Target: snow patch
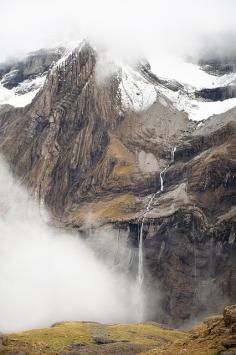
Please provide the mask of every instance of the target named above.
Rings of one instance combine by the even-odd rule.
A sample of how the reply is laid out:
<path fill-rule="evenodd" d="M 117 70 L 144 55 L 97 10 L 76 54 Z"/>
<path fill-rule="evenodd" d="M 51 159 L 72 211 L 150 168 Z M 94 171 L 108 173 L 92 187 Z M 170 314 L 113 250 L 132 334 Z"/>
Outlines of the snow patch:
<path fill-rule="evenodd" d="M 56 62 L 54 68 L 60 68 L 67 60 L 72 53 L 77 49 L 79 53 L 80 50 L 81 52 L 82 47 L 88 42 L 85 40 L 82 40 L 78 41 L 72 41 L 62 42 L 61 45 L 64 49 L 65 47 L 65 52 L 63 56 Z"/>
<path fill-rule="evenodd" d="M 168 71 L 162 71 L 162 74 L 166 74 L 164 79 L 169 78 L 176 80 L 184 86 L 184 91 L 174 91 L 164 86 L 151 83 L 136 70 L 127 65 L 122 65 L 122 78 L 120 84 L 120 89 L 123 108 L 127 110 L 140 111 L 146 110 L 158 99 L 161 104 L 166 107 L 168 104 L 164 97 L 170 100 L 170 101 L 177 110 L 186 112 L 190 120 L 201 121 L 211 116 L 223 113 L 236 106 L 236 98 L 232 98 L 222 101 L 210 102 L 202 100 L 197 100 L 194 96 L 195 91 L 200 89 L 221 87 L 229 85 L 236 79 L 236 73 L 228 74 L 220 76 L 214 76 L 202 71 L 198 65 L 183 62 L 177 60 L 175 67 L 168 66 Z"/>
<path fill-rule="evenodd" d="M 227 111 L 236 106 L 236 98 L 233 98 L 222 101 L 210 102 L 197 100 L 188 96 L 187 94 L 180 92 L 175 92 L 169 89 L 159 86 L 158 89 L 159 92 L 167 97 L 179 111 L 184 111 L 187 113 L 190 120 L 199 121 L 206 119 L 211 116 L 223 113 Z"/>
<path fill-rule="evenodd" d="M 216 76 L 209 74 L 204 71 L 196 64 L 185 62 L 182 58 L 175 56 L 171 54 L 161 54 L 161 52 L 157 58 L 150 58 L 151 70 L 155 74 L 160 78 L 168 80 L 175 80 L 183 85 L 196 90 L 200 90 L 204 88 L 215 88 L 228 85 L 236 79 L 236 73 L 227 74 L 220 76 Z"/>
<path fill-rule="evenodd" d="M 46 79 L 46 75 L 44 75 L 31 80 L 26 80 L 21 83 L 16 87 L 12 89 L 8 89 L 3 86 L 0 81 L 0 105 L 7 104 L 11 105 L 15 107 L 24 107 L 30 103 L 39 91 L 44 84 Z"/>
<path fill-rule="evenodd" d="M 190 104 L 194 105 L 193 108 L 189 114 L 189 119 L 196 121 L 198 121 L 206 119 L 211 116 L 223 113 L 231 109 L 236 106 L 236 98 L 232 98 L 222 101 L 212 102 L 196 101 L 190 102 Z"/>
<path fill-rule="evenodd" d="M 122 105 L 125 110 L 130 109 L 134 111 L 142 111 L 146 110 L 155 102 L 157 98 L 157 94 L 155 86 L 149 82 L 137 71 L 133 69 L 128 65 L 126 66 L 122 66 L 121 80 L 120 85 L 120 89 L 122 101 Z"/>

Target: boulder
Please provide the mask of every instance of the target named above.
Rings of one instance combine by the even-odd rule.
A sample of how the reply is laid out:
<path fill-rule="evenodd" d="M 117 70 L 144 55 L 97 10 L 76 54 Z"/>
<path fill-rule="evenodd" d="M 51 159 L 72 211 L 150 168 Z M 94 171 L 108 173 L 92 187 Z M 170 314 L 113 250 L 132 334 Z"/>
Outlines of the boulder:
<path fill-rule="evenodd" d="M 233 329 L 235 329 L 236 319 L 236 305 L 230 305 L 232 306 L 228 306 L 224 309 L 223 316 L 225 324 L 228 327 L 233 327 Z"/>

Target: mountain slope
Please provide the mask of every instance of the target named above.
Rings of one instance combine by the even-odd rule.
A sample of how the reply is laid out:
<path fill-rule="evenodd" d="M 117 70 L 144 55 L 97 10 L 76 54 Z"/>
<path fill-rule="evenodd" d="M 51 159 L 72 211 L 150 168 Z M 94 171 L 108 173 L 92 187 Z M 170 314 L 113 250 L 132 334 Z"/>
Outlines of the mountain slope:
<path fill-rule="evenodd" d="M 146 304 L 145 318 L 178 325 L 205 314 L 221 310 L 225 303 L 236 301 L 235 243 L 236 227 L 235 189 L 236 185 L 236 109 L 208 119 L 202 126 L 189 120 L 186 113 L 177 110 L 175 106 L 157 85 L 157 79 L 147 66 L 119 67 L 106 81 L 98 82 L 96 74 L 97 52 L 84 41 L 79 47 L 63 58 L 50 70 L 44 85 L 29 105 L 23 108 L 0 107 L 0 148 L 15 174 L 28 186 L 39 201 L 49 207 L 57 221 L 68 228 L 78 229 L 88 236 L 91 227 L 112 225 L 113 229 L 128 231 L 128 243 L 137 251 L 139 235 L 144 213 L 143 227 Z M 137 272 L 137 252 L 128 265 L 132 273 Z M 162 82 L 162 88 L 171 84 Z"/>

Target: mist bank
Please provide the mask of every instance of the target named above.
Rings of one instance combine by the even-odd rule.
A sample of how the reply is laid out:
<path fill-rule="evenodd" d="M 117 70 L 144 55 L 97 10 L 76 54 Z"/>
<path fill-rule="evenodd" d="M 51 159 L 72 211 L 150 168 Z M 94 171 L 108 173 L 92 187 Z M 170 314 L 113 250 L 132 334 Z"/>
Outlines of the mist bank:
<path fill-rule="evenodd" d="M 0 25 L 0 36 L 1 48 L 0 61 L 12 56 L 21 55 L 40 48 L 52 46 L 68 41 L 77 41 L 89 37 L 99 45 L 107 48 L 113 53 L 115 57 L 138 58 L 142 55 L 153 58 L 158 62 L 160 53 L 164 50 L 171 51 L 178 55 L 190 55 L 195 57 L 199 51 L 214 49 L 219 53 L 226 50 L 230 53 L 235 43 L 236 33 L 235 17 L 236 5 L 235 0 L 200 0 L 196 1 L 178 0 L 149 0 L 145 3 L 140 0 L 131 0 L 124 2 L 102 0 L 98 2 L 93 0 L 88 3 L 81 0 L 55 0 L 49 2 L 45 0 L 37 1 L 24 0 L 20 1 L 13 0 L 2 4 L 1 9 L 2 17 Z"/>
<path fill-rule="evenodd" d="M 125 273 L 121 274 L 110 265 L 97 258 L 91 248 L 77 235 L 70 235 L 49 226 L 50 217 L 48 213 L 34 201 L 19 183 L 15 181 L 2 158 L 0 164 L 0 278 L 1 282 L 0 305 L 0 331 L 9 332 L 38 327 L 48 326 L 57 321 L 70 320 L 79 320 L 96 321 L 108 323 L 117 322 L 131 322 L 136 321 L 137 317 L 136 289 L 135 280 L 131 281 Z"/>

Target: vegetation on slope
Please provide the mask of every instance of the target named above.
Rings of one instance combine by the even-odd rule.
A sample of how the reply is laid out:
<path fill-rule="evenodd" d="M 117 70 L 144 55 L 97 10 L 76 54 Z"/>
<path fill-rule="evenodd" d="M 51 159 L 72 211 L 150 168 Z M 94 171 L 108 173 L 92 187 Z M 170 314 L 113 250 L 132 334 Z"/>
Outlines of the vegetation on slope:
<path fill-rule="evenodd" d="M 42 354 L 60 355 L 65 354 L 109 354 L 130 355 L 134 354 L 147 355 L 178 355 L 182 354 L 189 355 L 231 355 L 236 354 L 236 306 L 230 306 L 225 308 L 223 316 L 218 315 L 210 317 L 187 332 L 164 327 L 158 323 L 149 322 L 134 324 L 114 324 L 106 325 L 94 322 L 67 322 L 57 323 L 49 328 L 31 330 L 19 333 L 9 334 L 5 337 L 0 335 L 0 354 L 15 354 L 19 355 Z"/>
<path fill-rule="evenodd" d="M 11 351 L 16 351 L 15 354 L 22 352 L 26 354 L 40 353 L 41 354 L 133 354 L 141 353 L 168 343 L 186 337 L 185 332 L 163 327 L 155 323 L 131 324 L 122 324 L 104 325 L 99 323 L 89 322 L 65 322 L 63 323 L 58 323 L 49 328 L 31 330 L 19 333 L 9 334 L 7 340 L 5 350 L 2 351 L 2 354 L 6 354 Z"/>

